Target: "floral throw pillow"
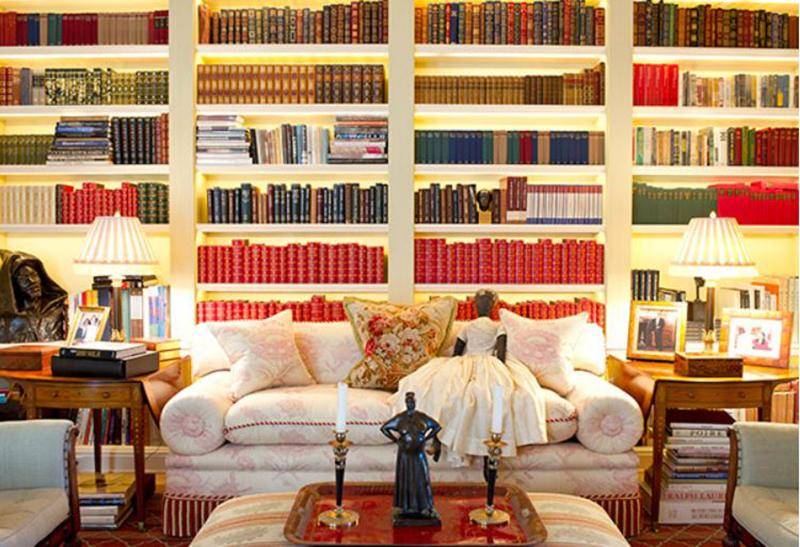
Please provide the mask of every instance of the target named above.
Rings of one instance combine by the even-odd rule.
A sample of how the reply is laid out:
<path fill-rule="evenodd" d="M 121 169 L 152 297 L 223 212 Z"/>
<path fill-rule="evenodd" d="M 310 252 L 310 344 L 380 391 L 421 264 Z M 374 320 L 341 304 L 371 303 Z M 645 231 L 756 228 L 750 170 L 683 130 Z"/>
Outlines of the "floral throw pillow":
<path fill-rule="evenodd" d="M 507 334 L 507 348 L 508 358 L 517 360 L 526 366 L 533 374 L 542 387 L 549 388 L 561 395 L 567 395 L 574 387 L 572 356 L 588 317 L 585 313 L 554 320 L 534 320 L 525 318 L 502 308 L 499 313 L 501 322 Z"/>
<path fill-rule="evenodd" d="M 344 306 L 351 323 L 357 341 L 364 357 L 349 371 L 346 381 L 351 387 L 396 390 L 400 380 L 436 356 L 446 339 L 455 315 L 456 303 L 452 298 L 438 298 L 424 303 L 411 306 L 403 306 L 386 303 L 379 303 L 346 297 Z"/>

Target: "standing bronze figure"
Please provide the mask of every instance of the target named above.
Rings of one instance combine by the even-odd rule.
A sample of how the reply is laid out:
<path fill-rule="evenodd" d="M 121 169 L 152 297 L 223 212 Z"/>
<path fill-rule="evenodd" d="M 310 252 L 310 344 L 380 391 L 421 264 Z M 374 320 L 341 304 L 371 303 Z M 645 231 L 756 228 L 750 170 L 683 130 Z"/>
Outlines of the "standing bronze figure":
<path fill-rule="evenodd" d="M 441 445 L 437 436 L 442 427 L 437 422 L 427 415 L 416 410 L 416 403 L 414 393 L 410 392 L 405 396 L 406 410 L 388 420 L 381 428 L 381 432 L 398 445 L 396 468 L 393 519 L 394 526 L 437 526 L 442 524 L 434 505 L 428 464 L 425 448 L 428 441 L 433 439 L 434 461 L 438 461 L 441 451 Z"/>

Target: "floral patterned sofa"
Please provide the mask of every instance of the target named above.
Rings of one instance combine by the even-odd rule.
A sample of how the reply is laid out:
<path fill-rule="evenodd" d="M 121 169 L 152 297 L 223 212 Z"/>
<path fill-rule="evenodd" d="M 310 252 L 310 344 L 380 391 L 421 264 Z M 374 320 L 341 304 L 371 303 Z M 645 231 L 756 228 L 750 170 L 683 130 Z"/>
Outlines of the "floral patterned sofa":
<path fill-rule="evenodd" d="M 204 375 L 169 401 L 161 416 L 161 433 L 171 452 L 166 461 L 166 484 L 163 509 L 164 534 L 172 536 L 194 536 L 213 509 L 227 499 L 247 494 L 293 491 L 307 483 L 333 480 L 331 440 L 336 400 L 336 385 L 362 357 L 349 323 L 294 324 L 295 338 L 302 357 L 318 384 L 308 386 L 270 388 L 246 396 L 234 403 L 227 395 L 232 373 L 222 369 Z M 632 449 L 642 435 L 642 413 L 633 398 L 601 378 L 605 367 L 604 341 L 600 329 L 590 324 L 579 350 L 583 357 L 575 360 L 575 388 L 564 398 L 546 389 L 548 444 L 524 447 L 517 457 L 504 460 L 500 478 L 530 491 L 575 494 L 595 501 L 604 507 L 626 537 L 639 533 L 640 501 L 637 483 L 638 458 Z M 396 449 L 379 431 L 379 425 L 390 417 L 387 391 L 351 389 L 348 403 L 349 437 L 353 444 L 348 458 L 347 481 L 393 481 Z M 443 459 L 431 466 L 433 481 L 482 481 L 480 461 L 468 467 L 454 467 Z M 195 336 L 192 353 L 194 373 L 208 369 L 209 362 L 225 358 Z M 455 334 L 461 325 L 456 323 L 443 355 L 451 352 Z"/>

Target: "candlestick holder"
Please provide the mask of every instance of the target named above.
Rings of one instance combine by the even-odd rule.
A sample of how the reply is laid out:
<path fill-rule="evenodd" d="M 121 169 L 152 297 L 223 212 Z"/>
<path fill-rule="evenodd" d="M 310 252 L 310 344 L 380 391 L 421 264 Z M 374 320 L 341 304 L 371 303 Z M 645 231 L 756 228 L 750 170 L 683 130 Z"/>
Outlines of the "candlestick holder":
<path fill-rule="evenodd" d="M 335 464 L 336 494 L 336 506 L 334 509 L 325 511 L 319 514 L 317 520 L 318 524 L 333 529 L 345 528 L 357 525 L 359 521 L 359 515 L 356 511 L 348 510 L 343 508 L 343 490 L 344 476 L 346 464 L 346 457 L 351 443 L 347 439 L 347 431 L 340 432 L 334 430 L 334 439 L 329 443 L 333 448 Z"/>
<path fill-rule="evenodd" d="M 502 440 L 502 433 L 496 433 L 492 432 L 490 439 L 485 440 L 484 443 L 487 447 L 487 456 L 485 460 L 485 476 L 487 483 L 487 499 L 485 507 L 472 510 L 469 514 L 470 521 L 483 527 L 506 524 L 510 521 L 510 517 L 507 512 L 494 507 L 494 497 L 496 480 L 503 446 L 507 445 Z"/>

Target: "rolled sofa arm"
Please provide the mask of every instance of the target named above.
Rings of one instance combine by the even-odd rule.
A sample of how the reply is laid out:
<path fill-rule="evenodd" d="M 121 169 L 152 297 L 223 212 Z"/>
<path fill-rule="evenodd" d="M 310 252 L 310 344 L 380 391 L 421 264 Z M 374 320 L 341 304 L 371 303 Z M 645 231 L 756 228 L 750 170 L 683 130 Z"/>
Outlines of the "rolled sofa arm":
<path fill-rule="evenodd" d="M 229 396 L 232 374 L 228 371 L 219 371 L 203 376 L 169 400 L 162 411 L 160 423 L 160 431 L 163 439 L 174 453 L 185 455 L 199 455 L 208 453 L 218 448 L 225 442 L 224 431 L 224 419 L 233 402 Z"/>
<path fill-rule="evenodd" d="M 596 452 L 607 454 L 624 453 L 636 445 L 643 433 L 643 417 L 639 406 L 632 397 L 611 383 L 589 372 L 575 370 L 574 375 L 575 388 L 565 397 L 576 407 L 578 418 L 577 439 L 586 447 Z"/>
<path fill-rule="evenodd" d="M 798 480 L 798 425 L 787 424 L 752 422 L 740 422 L 731 426 L 738 440 L 738 484 L 774 488 L 797 488 Z"/>
<path fill-rule="evenodd" d="M 74 438 L 74 424 L 67 420 L 31 420 L 0 423 L 0 490 L 8 490 L 42 488 L 70 488 L 69 465 L 68 458 Z"/>

